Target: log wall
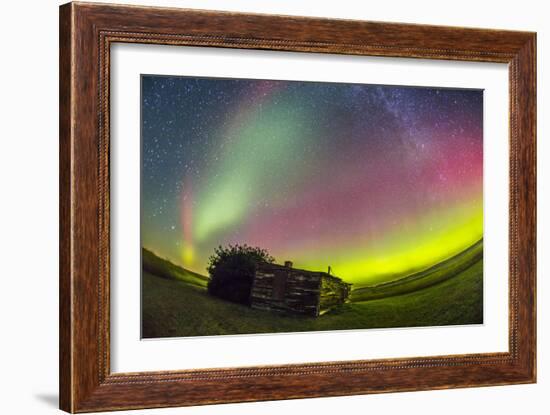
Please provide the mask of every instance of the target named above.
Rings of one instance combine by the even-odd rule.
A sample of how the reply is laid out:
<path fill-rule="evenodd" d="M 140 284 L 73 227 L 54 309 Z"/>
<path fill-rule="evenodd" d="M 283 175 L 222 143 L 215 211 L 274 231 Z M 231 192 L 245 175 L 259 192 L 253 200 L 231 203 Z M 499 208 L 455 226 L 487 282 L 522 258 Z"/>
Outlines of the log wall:
<path fill-rule="evenodd" d="M 321 272 L 312 272 L 274 264 L 260 264 L 257 269 L 254 282 L 252 287 L 250 303 L 252 308 L 273 311 L 310 316 L 317 316 L 346 301 L 349 296 L 349 284 L 343 283 L 340 279 Z"/>
<path fill-rule="evenodd" d="M 345 283 L 338 278 L 328 275 L 323 275 L 321 281 L 319 307 L 319 315 L 321 315 L 333 308 L 339 305 L 349 301 L 349 299 L 351 288 L 351 284 Z"/>

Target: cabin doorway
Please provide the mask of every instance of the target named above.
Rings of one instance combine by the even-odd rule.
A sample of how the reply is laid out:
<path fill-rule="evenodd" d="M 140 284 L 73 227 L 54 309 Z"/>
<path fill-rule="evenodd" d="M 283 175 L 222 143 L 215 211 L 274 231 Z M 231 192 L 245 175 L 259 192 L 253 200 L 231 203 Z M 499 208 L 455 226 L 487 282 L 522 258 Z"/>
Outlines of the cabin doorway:
<path fill-rule="evenodd" d="M 273 286 L 272 291 L 272 299 L 280 301 L 284 300 L 286 290 L 287 272 L 277 272 L 274 276 Z"/>

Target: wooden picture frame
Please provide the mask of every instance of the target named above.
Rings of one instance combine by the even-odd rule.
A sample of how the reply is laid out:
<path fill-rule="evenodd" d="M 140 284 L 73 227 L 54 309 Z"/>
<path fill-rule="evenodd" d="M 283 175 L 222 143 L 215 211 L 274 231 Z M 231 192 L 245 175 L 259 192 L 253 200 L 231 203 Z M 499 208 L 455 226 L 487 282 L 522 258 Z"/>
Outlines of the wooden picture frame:
<path fill-rule="evenodd" d="M 525 32 L 247 14 L 162 8 L 79 3 L 70 3 L 60 7 L 60 405 L 67 412 L 83 412 L 328 396 L 526 383 L 536 382 L 536 322 L 535 318 L 536 222 L 536 34 Z M 233 48 L 507 63 L 509 67 L 510 177 L 509 200 L 509 352 L 412 358 L 294 364 L 275 366 L 134 373 L 110 373 L 109 205 L 109 90 L 110 46 L 117 42 Z"/>

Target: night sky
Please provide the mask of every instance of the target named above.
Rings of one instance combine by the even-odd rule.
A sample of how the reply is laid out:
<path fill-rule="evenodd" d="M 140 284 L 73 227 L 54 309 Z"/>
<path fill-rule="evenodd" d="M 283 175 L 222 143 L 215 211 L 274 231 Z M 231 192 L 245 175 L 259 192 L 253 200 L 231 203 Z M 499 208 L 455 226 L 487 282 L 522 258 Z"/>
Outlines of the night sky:
<path fill-rule="evenodd" d="M 188 269 L 204 274 L 208 258 L 216 246 L 238 243 L 266 248 L 279 264 L 290 259 L 297 268 L 325 271 L 330 264 L 334 274 L 357 286 L 391 279 L 427 267 L 463 250 L 481 238 L 483 233 L 483 90 L 473 90 L 329 83 L 150 76 L 142 77 L 142 165 L 141 218 L 143 246 Z"/>

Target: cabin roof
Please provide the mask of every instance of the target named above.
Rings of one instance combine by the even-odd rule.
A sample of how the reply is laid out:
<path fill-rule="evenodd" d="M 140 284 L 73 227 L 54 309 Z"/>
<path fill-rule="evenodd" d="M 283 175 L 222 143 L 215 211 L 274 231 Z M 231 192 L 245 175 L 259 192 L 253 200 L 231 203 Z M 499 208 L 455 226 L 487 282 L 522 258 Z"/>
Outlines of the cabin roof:
<path fill-rule="evenodd" d="M 296 271 L 302 273 L 312 274 L 316 274 L 322 277 L 330 278 L 351 286 L 352 284 L 344 281 L 339 277 L 327 273 L 322 271 L 311 271 L 293 267 L 289 267 L 281 264 L 271 263 L 263 261 L 257 262 L 258 268 L 265 269 L 272 269 L 287 270 Z"/>

